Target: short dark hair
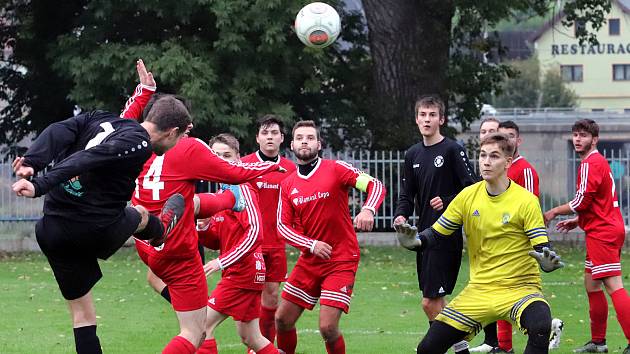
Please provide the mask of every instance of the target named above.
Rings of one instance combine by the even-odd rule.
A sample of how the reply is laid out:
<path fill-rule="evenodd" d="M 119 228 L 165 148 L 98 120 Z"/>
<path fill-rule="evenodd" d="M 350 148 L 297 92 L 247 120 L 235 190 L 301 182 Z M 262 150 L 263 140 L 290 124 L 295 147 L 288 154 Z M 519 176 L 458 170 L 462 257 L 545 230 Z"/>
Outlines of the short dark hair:
<path fill-rule="evenodd" d="M 149 101 L 143 112 L 143 120 L 156 124 L 159 131 L 165 131 L 174 128 L 179 128 L 180 133 L 184 133 L 189 125 L 192 121 L 187 102 L 183 98 L 169 94 L 154 94 Z"/>
<path fill-rule="evenodd" d="M 508 121 L 500 122 L 499 124 L 499 128 L 510 129 L 514 129 L 516 132 L 518 137 L 519 134 L 520 136 L 520 131 L 519 127 L 515 122 L 511 120 L 506 120 Z"/>
<path fill-rule="evenodd" d="M 319 129 L 313 120 L 304 120 L 296 122 L 292 130 L 292 137 L 294 136 L 296 129 L 303 127 L 310 127 L 315 129 L 316 131 L 316 136 L 317 140 L 320 140 L 320 134 Z"/>
<path fill-rule="evenodd" d="M 270 126 L 274 124 L 277 124 L 279 128 L 280 132 L 280 133 L 284 135 L 284 123 L 281 117 L 277 115 L 271 114 L 265 114 L 256 120 L 257 131 L 256 135 L 263 128 L 265 128 Z"/>
<path fill-rule="evenodd" d="M 416 100 L 414 112 L 417 117 L 418 111 L 421 107 L 433 107 L 438 108 L 440 118 L 441 117 L 445 117 L 445 102 L 436 95 L 423 95 Z"/>
<path fill-rule="evenodd" d="M 498 144 L 500 150 L 507 156 L 512 157 L 514 154 L 515 149 L 515 145 L 511 141 L 507 135 L 502 133 L 492 133 L 487 135 L 482 139 L 480 143 L 480 147 L 489 144 L 494 144 L 494 143 Z"/>
<path fill-rule="evenodd" d="M 572 127 L 572 132 L 576 132 L 583 131 L 590 133 L 593 137 L 598 137 L 599 135 L 599 127 L 597 123 L 593 120 L 589 119 L 582 119 L 575 122 Z"/>
<path fill-rule="evenodd" d="M 240 151 L 240 145 L 238 140 L 232 135 L 228 133 L 221 133 L 211 138 L 208 143 L 208 144 L 211 148 L 213 144 L 217 143 L 221 143 L 226 145 L 232 149 L 237 153 L 241 152 Z"/>
<path fill-rule="evenodd" d="M 490 122 L 495 122 L 499 124 L 499 125 L 501 124 L 499 120 L 493 117 L 483 119 L 480 123 L 480 129 L 485 123 Z"/>

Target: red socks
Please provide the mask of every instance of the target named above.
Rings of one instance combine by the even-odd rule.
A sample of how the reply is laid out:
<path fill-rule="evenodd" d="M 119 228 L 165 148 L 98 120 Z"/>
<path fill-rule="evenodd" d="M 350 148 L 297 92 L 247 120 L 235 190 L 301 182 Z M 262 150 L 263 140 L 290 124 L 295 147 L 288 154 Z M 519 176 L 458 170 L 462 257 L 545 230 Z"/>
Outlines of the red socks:
<path fill-rule="evenodd" d="M 213 338 L 204 341 L 201 346 L 197 351 L 196 353 L 199 354 L 218 354 L 216 340 Z"/>
<path fill-rule="evenodd" d="M 180 336 L 175 336 L 167 345 L 163 350 L 161 354 L 194 354 L 196 351 L 196 347 L 190 342 L 186 339 Z"/>
<path fill-rule="evenodd" d="M 279 353 L 272 343 L 269 343 L 268 345 L 256 352 L 256 354 L 277 354 Z"/>
<path fill-rule="evenodd" d="M 272 343 L 274 343 L 276 334 L 275 321 L 275 316 L 276 308 L 268 308 L 261 305 L 261 315 L 259 321 L 260 328 L 262 335 L 266 338 Z"/>
<path fill-rule="evenodd" d="M 287 354 L 295 354 L 295 350 L 297 346 L 297 332 L 295 328 L 292 329 L 285 332 L 281 331 L 277 331 L 277 339 L 278 349 L 283 350 Z"/>
<path fill-rule="evenodd" d="M 510 322 L 502 320 L 497 320 L 497 330 L 498 346 L 503 350 L 507 351 L 511 350 L 513 345 L 512 342 L 512 326 Z"/>
<path fill-rule="evenodd" d="M 197 218 L 201 219 L 210 217 L 220 211 L 228 209 L 232 209 L 235 203 L 235 199 L 234 195 L 230 192 L 223 193 L 203 193 L 195 194 L 199 197 L 200 204 L 198 213 Z"/>
<path fill-rule="evenodd" d="M 616 312 L 618 321 L 620 324 L 627 340 L 630 342 L 630 298 L 624 288 L 620 288 L 610 295 Z"/>
<path fill-rule="evenodd" d="M 345 342 L 342 334 L 333 342 L 326 342 L 326 349 L 328 354 L 344 354 L 346 353 L 345 348 Z"/>
<path fill-rule="evenodd" d="M 589 303 L 589 310 L 592 340 L 594 342 L 600 342 L 605 340 L 608 314 L 608 304 L 605 295 L 603 291 L 587 292 Z"/>

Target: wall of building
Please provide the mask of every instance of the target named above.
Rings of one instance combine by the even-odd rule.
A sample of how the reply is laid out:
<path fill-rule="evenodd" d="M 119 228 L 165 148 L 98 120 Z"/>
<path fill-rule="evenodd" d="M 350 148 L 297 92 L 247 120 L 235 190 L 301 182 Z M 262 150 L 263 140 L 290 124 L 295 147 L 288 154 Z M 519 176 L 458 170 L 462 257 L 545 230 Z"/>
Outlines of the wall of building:
<path fill-rule="evenodd" d="M 569 87 L 573 89 L 579 97 L 579 107 L 590 109 L 603 109 L 630 110 L 630 80 L 620 81 L 613 80 L 613 64 L 630 64 L 630 13 L 624 12 L 624 8 L 616 1 L 612 1 L 612 12 L 607 15 L 607 19 L 619 19 L 620 35 L 609 35 L 609 24 L 604 24 L 597 34 L 597 38 L 600 43 L 598 46 L 580 45 L 574 34 L 574 25 L 570 28 L 564 27 L 559 19 L 552 25 L 545 26 L 534 42 L 534 47 L 540 61 L 542 72 L 550 68 L 560 69 L 560 65 L 582 65 L 583 78 L 581 82 L 568 82 Z"/>

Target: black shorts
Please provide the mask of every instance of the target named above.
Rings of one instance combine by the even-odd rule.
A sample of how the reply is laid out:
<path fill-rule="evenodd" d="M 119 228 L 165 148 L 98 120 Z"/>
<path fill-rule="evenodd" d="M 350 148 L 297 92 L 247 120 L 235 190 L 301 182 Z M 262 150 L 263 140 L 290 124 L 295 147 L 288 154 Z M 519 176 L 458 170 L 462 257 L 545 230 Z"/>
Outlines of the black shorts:
<path fill-rule="evenodd" d="M 136 230 L 141 220 L 140 214 L 133 208 L 127 207 L 119 217 L 108 222 L 90 222 L 86 220 L 72 220 L 55 216 L 46 215 L 36 223 L 36 238 L 41 249 L 48 259 L 62 294 L 66 300 L 73 300 L 86 295 L 102 276 L 97 259 L 106 259 L 115 253 Z"/>
<path fill-rule="evenodd" d="M 454 288 L 457 280 L 461 263 L 463 242 L 461 230 L 446 237 L 438 237 L 438 244 L 430 249 L 418 252 L 416 258 L 418 281 L 419 287 L 422 292 L 424 298 L 437 298 L 452 294 Z"/>

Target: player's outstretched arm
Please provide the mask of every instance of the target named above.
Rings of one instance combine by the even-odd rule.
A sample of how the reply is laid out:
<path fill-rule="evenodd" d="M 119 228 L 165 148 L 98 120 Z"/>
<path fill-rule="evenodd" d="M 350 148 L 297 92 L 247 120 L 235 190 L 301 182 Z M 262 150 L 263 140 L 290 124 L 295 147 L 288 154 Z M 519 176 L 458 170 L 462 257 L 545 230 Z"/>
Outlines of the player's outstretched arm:
<path fill-rule="evenodd" d="M 561 221 L 556 224 L 556 230 L 563 233 L 566 233 L 578 227 L 579 220 L 579 216 L 576 216 L 576 217 L 564 220 Z"/>
<path fill-rule="evenodd" d="M 540 247 L 536 246 L 534 251 L 530 251 L 529 254 L 532 257 L 538 262 L 541 268 L 545 272 L 551 272 L 557 269 L 564 267 L 564 263 L 561 260 L 560 256 L 556 254 L 556 252 L 552 250 L 547 246 Z"/>
<path fill-rule="evenodd" d="M 136 63 L 136 68 L 140 83 L 136 88 L 133 95 L 128 99 L 119 117 L 124 118 L 139 120 L 142 116 L 143 111 L 151 97 L 156 92 L 156 83 L 152 73 L 147 70 L 142 59 L 138 59 Z"/>

